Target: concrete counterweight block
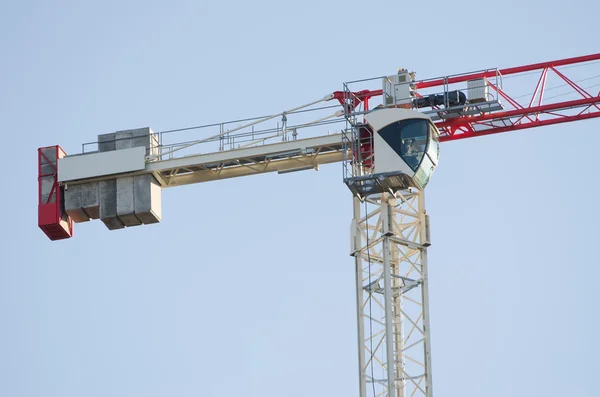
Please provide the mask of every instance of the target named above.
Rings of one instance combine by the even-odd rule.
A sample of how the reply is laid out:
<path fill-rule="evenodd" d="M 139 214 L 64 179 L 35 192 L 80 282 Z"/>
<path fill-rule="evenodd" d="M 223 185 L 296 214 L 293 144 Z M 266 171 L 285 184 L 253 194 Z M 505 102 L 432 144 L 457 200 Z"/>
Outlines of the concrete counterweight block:
<path fill-rule="evenodd" d="M 73 220 L 73 222 L 77 223 L 86 222 L 90 220 L 89 216 L 85 212 L 82 207 L 81 195 L 82 185 L 71 185 L 64 191 L 65 199 L 65 211 Z"/>
<path fill-rule="evenodd" d="M 127 130 L 125 131 L 121 131 L 115 132 L 115 149 L 117 150 L 128 149 L 133 147 L 133 139 L 132 130 Z M 142 146 L 144 145 L 139 145 Z"/>
<path fill-rule="evenodd" d="M 154 133 L 151 128 L 147 127 L 148 128 L 143 128 L 132 130 L 133 142 L 133 147 L 142 146 L 146 147 L 146 155 L 159 155 L 159 144 L 158 135 Z"/>
<path fill-rule="evenodd" d="M 83 185 L 81 194 L 81 198 L 82 208 L 91 219 L 99 219 L 100 215 L 100 193 L 99 182 L 92 182 Z"/>
<path fill-rule="evenodd" d="M 118 150 L 141 146 L 146 148 L 146 155 L 158 154 L 158 138 L 150 127 L 136 129 L 119 131 L 115 133 L 115 149 Z"/>
<path fill-rule="evenodd" d="M 136 129 L 124 130 L 106 134 L 98 135 L 98 150 L 101 152 L 125 149 L 142 146 L 147 149 L 146 154 L 158 154 L 159 141 L 157 133 L 156 135 L 150 127 Z"/>
<path fill-rule="evenodd" d="M 107 181 L 100 182 L 100 205 L 99 214 L 101 219 L 110 230 L 160 222 L 161 216 L 161 187 L 151 174 L 132 177 L 121 177 Z M 98 136 L 98 148 L 99 152 L 127 149 L 135 147 L 146 147 L 146 155 L 157 155 L 159 151 L 159 137 L 148 127 L 135 129 L 124 130 Z"/>
<path fill-rule="evenodd" d="M 143 223 L 135 216 L 135 207 L 134 184 L 134 177 L 123 177 L 117 179 L 117 214 L 122 223 L 128 227 L 141 225 Z"/>
<path fill-rule="evenodd" d="M 150 224 L 160 222 L 161 216 L 161 188 L 152 175 L 143 175 L 132 177 L 123 177 L 117 179 L 117 213 L 122 223 L 126 226 L 135 226 L 143 224 Z"/>
<path fill-rule="evenodd" d="M 115 178 L 110 180 L 102 181 L 100 183 L 100 218 L 109 230 L 113 230 L 120 229 L 125 227 L 117 215 L 117 182 Z"/>
<path fill-rule="evenodd" d="M 106 134 L 100 135 L 98 137 L 98 151 L 101 152 L 114 151 L 115 149 L 115 133 L 108 133 L 110 134 Z"/>
<path fill-rule="evenodd" d="M 135 211 L 136 216 L 142 223 L 147 224 L 157 223 L 160 222 L 162 216 L 161 197 L 162 189 L 158 183 L 152 175 L 143 175 L 134 177 L 134 189 Z"/>
<path fill-rule="evenodd" d="M 93 182 L 91 183 L 79 184 L 67 186 L 65 193 L 65 212 L 77 223 L 89 221 L 91 219 L 98 219 L 100 216 L 100 187 L 98 182 Z"/>

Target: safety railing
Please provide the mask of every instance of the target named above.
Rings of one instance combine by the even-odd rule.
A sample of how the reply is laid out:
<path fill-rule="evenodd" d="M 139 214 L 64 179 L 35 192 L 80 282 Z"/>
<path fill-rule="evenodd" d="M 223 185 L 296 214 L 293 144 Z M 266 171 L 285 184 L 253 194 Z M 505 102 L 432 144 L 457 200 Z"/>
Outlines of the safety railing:
<path fill-rule="evenodd" d="M 154 141 L 158 142 L 158 152 L 154 155 L 149 155 L 147 160 L 163 160 L 197 154 L 232 150 L 266 144 L 296 140 L 325 135 L 332 133 L 338 133 L 344 128 L 345 119 L 338 101 L 327 102 L 334 98 L 330 95 L 305 105 L 279 113 L 267 116 L 242 119 L 184 128 L 163 131 L 152 133 L 157 137 Z M 82 154 L 98 151 L 98 141 L 84 143 L 82 147 Z"/>

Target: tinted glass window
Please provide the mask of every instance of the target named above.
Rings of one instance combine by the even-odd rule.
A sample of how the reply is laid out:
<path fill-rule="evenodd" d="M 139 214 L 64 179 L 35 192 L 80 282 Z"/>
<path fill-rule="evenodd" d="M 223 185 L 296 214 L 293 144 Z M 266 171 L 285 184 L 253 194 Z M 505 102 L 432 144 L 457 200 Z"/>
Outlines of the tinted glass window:
<path fill-rule="evenodd" d="M 423 158 L 427 145 L 429 129 L 429 124 L 428 120 L 422 119 L 411 119 L 400 121 L 385 127 L 379 133 L 385 141 L 397 152 L 413 171 L 417 170 Z"/>
<path fill-rule="evenodd" d="M 438 133 L 434 126 L 430 127 L 432 131 L 429 144 L 429 149 L 428 147 L 427 154 L 428 156 L 435 165 L 437 165 L 439 158 L 439 140 Z"/>

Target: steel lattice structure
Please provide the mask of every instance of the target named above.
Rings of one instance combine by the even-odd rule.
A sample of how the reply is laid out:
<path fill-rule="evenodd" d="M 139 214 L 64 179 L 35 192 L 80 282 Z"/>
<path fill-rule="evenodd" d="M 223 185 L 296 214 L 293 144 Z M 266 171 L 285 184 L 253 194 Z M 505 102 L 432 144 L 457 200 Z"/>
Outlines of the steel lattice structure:
<path fill-rule="evenodd" d="M 357 293 L 360 392 L 360 396 L 432 396 L 432 390 L 427 267 L 427 248 L 429 244 L 429 222 L 425 211 L 423 191 L 413 190 L 370 197 L 361 202 L 358 198 L 354 198 L 354 218 L 352 222 L 352 254 L 355 258 Z"/>
<path fill-rule="evenodd" d="M 274 172 L 283 173 L 316 169 L 321 165 L 341 162 L 344 166 L 344 180 L 353 192 L 353 217 L 351 229 L 351 254 L 355 259 L 358 350 L 360 397 L 392 397 L 433 396 L 427 265 L 427 249 L 431 243 L 423 191 L 418 189 L 390 189 L 374 170 L 383 152 L 374 152 L 373 131 L 365 131 L 365 117 L 376 108 L 387 106 L 381 83 L 382 77 L 344 83 L 344 89 L 283 112 L 255 118 L 154 133 L 149 129 L 120 131 L 125 138 L 94 142 L 83 146 L 83 153 L 68 157 L 58 145 L 38 149 L 38 226 L 53 240 L 73 237 L 73 222 L 86 222 L 92 219 L 109 219 L 119 224 L 126 216 L 131 223 L 122 227 L 141 223 L 140 214 L 150 218 L 150 222 L 161 221 L 151 201 L 130 200 L 128 208 L 121 209 L 116 201 L 118 189 L 143 192 L 137 197 L 160 197 L 161 189 L 230 178 Z M 600 64 L 600 53 L 590 55 L 503 69 L 495 68 L 425 80 L 410 80 L 412 98 L 396 107 L 422 111 L 437 129 L 435 141 L 444 142 L 600 117 L 600 90 L 595 94 L 600 74 L 576 74 L 576 67 Z M 448 97 L 462 91 L 483 93 L 458 103 L 450 103 Z M 530 86 L 532 90 L 522 96 L 512 90 Z M 110 196 L 116 199 L 101 207 L 99 198 Z M 368 184 L 379 184 L 380 192 L 367 192 Z M 195 135 L 185 139 L 185 134 L 203 132 L 203 138 Z M 358 179 L 359 183 L 351 186 L 349 181 Z M 557 94 L 550 90 L 567 89 Z M 520 81 L 509 88 L 511 81 Z"/>
<path fill-rule="evenodd" d="M 485 79 L 491 90 L 491 96 L 495 102 L 503 104 L 501 108 L 485 108 L 479 105 L 473 105 L 470 109 L 462 108 L 435 107 L 427 113 L 437 118 L 436 125 L 440 131 L 440 141 L 443 142 L 576 121 L 591 119 L 600 117 L 600 92 L 599 83 L 583 84 L 599 77 L 599 75 L 586 75 L 579 79 L 571 77 L 568 69 L 592 65 L 600 61 L 600 53 L 583 56 L 502 69 L 493 68 L 480 71 L 419 81 L 415 82 L 415 87 L 423 98 L 427 96 L 426 91 L 431 89 L 446 92 L 469 81 Z M 382 96 L 382 90 L 353 90 L 350 86 L 364 81 L 346 83 L 345 90 L 336 92 L 334 97 L 353 112 L 361 108 L 368 111 L 370 99 Z M 506 88 L 504 83 L 510 78 L 523 78 L 519 87 Z M 513 89 L 530 87 L 529 94 L 518 96 L 512 93 Z M 567 88 L 558 95 L 547 96 L 548 91 L 561 87 Z M 539 75 L 532 87 L 529 76 Z M 554 86 L 549 88 L 548 83 L 549 78 L 554 78 Z M 567 100 L 562 100 L 567 96 L 571 97 Z"/>

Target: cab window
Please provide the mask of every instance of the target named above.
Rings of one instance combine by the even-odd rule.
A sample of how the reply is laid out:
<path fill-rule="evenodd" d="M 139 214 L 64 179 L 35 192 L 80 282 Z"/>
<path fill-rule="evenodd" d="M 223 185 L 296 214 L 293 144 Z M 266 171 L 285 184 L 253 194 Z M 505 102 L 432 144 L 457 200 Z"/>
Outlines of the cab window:
<path fill-rule="evenodd" d="M 427 119 L 410 119 L 406 120 L 402 120 L 387 126 L 380 130 L 380 134 L 385 141 L 399 154 L 404 161 L 412 170 L 416 172 L 420 165 L 428 145 L 429 123 Z"/>

